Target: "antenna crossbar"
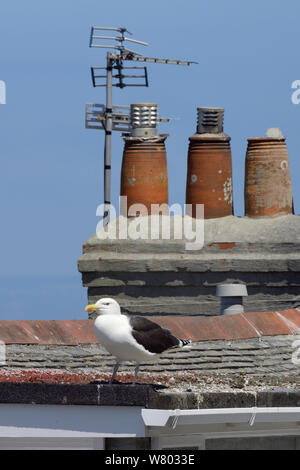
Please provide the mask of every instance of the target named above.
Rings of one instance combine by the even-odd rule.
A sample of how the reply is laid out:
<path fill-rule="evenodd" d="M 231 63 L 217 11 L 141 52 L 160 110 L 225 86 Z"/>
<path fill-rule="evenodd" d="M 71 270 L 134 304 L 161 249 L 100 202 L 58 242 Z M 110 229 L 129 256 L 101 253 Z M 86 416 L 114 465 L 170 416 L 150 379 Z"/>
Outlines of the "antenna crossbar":
<path fill-rule="evenodd" d="M 197 62 L 193 61 L 187 61 L 168 59 L 155 58 L 140 56 L 142 55 L 129 55 L 125 56 L 123 55 L 122 59 L 125 60 L 130 60 L 138 62 L 146 62 L 175 65 L 181 65 L 188 66 L 192 64 L 197 64 Z"/>
<path fill-rule="evenodd" d="M 112 121 L 112 129 L 120 132 L 129 131 L 130 129 L 130 121 L 129 112 L 130 108 L 127 106 L 112 106 L 112 109 L 110 113 L 106 113 L 106 107 L 104 104 L 86 103 L 85 120 L 85 127 L 88 129 L 99 129 L 106 130 L 106 125 L 105 125 L 108 114 Z"/>
<path fill-rule="evenodd" d="M 96 27 L 92 27 L 91 31 L 89 47 L 93 47 L 98 48 L 118 49 L 120 52 L 125 50 L 124 41 L 129 41 L 129 42 L 145 46 L 148 46 L 148 43 L 134 39 L 129 38 L 124 35 L 125 32 L 132 34 L 125 28 L 112 28 Z M 115 31 L 120 33 L 119 36 L 113 36 L 101 35 L 95 34 L 95 31 Z M 96 42 L 102 40 L 106 41 L 107 40 L 114 40 L 118 42 L 117 46 L 113 45 L 103 44 Z"/>
<path fill-rule="evenodd" d="M 111 73 L 112 81 L 111 86 L 116 87 L 123 88 L 127 86 L 144 86 L 148 87 L 149 84 L 148 79 L 147 68 L 142 66 L 125 66 L 119 61 L 117 64 L 112 66 L 112 70 L 117 70 L 116 74 Z M 94 87 L 102 87 L 106 86 L 107 75 L 99 74 L 98 71 L 102 70 L 106 70 L 106 67 L 100 67 L 91 67 L 91 71 L 92 81 Z M 133 74 L 123 74 L 123 70 L 132 70 L 141 71 L 141 75 Z M 127 79 L 136 79 L 142 80 L 142 83 L 133 82 L 128 82 Z M 113 79 L 117 80 L 117 82 L 113 84 Z M 126 83 L 125 84 L 124 79 L 126 79 Z"/>

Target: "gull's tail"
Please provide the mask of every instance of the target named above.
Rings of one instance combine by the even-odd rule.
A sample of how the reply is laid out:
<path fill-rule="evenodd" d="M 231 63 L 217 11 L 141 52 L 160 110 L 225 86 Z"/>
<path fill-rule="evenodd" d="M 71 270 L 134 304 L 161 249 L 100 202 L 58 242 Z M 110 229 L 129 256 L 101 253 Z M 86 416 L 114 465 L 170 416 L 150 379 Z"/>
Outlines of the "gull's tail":
<path fill-rule="evenodd" d="M 187 347 L 190 343 L 191 345 L 192 341 L 188 339 L 184 339 L 183 341 L 181 338 L 179 346 L 182 348 Z"/>
<path fill-rule="evenodd" d="M 173 337 L 175 341 L 178 341 L 177 344 L 175 344 L 168 349 L 168 351 L 172 351 L 177 349 L 178 350 L 183 348 L 187 349 L 191 348 L 189 346 L 192 342 L 191 340 L 187 339 L 183 340 L 176 337 Z"/>

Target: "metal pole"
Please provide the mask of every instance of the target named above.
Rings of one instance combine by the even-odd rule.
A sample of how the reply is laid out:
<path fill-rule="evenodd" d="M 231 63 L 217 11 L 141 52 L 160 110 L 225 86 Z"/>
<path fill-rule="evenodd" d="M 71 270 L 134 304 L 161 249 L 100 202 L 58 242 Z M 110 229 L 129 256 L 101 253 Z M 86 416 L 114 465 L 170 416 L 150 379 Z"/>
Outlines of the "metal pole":
<path fill-rule="evenodd" d="M 110 222 L 110 206 L 111 202 L 110 198 L 111 188 L 111 146 L 112 124 L 112 70 L 113 60 L 111 57 L 111 53 L 107 53 L 107 60 L 106 93 L 106 109 L 105 132 L 104 161 L 104 204 L 105 206 L 103 223 L 106 225 Z"/>

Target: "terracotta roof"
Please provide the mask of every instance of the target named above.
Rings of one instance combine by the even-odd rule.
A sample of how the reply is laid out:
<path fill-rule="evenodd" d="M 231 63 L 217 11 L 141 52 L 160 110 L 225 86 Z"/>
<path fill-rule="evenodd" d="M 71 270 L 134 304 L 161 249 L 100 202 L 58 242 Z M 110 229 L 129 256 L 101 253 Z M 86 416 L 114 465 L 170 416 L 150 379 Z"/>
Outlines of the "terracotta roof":
<path fill-rule="evenodd" d="M 195 341 L 230 340 L 238 340 L 263 336 L 286 335 L 300 335 L 300 308 L 274 312 L 249 312 L 242 314 L 227 316 L 189 316 L 169 316 L 151 317 L 152 320 L 169 329 L 177 336 L 183 338 L 189 338 Z M 22 321 L 12 320 L 0 320 L 0 340 L 6 344 L 68 345 L 73 345 L 97 343 L 93 330 L 94 320 L 26 320 Z"/>

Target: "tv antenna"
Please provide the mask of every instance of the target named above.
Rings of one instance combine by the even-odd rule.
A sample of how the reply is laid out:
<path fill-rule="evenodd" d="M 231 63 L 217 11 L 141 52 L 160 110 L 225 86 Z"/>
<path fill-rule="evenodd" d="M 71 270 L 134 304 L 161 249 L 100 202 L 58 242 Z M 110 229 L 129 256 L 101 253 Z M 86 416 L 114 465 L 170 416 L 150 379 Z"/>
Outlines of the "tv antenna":
<path fill-rule="evenodd" d="M 127 131 L 131 129 L 129 110 L 130 108 L 126 106 L 112 106 L 112 86 L 122 89 L 129 86 L 149 86 L 147 70 L 146 66 L 125 66 L 123 62 L 128 61 L 189 66 L 198 62 L 155 58 L 147 57 L 137 52 L 127 48 L 123 43 L 128 42 L 148 47 L 148 43 L 127 37 L 125 33 L 132 35 L 126 28 L 122 27 L 118 28 L 110 27 L 92 27 L 90 37 L 89 47 L 96 48 L 103 48 L 108 49 L 106 57 L 106 67 L 91 67 L 92 82 L 94 87 L 106 87 L 106 104 L 96 104 L 90 103 L 86 104 L 86 109 L 85 118 L 86 128 L 101 129 L 105 131 L 104 157 L 104 210 L 103 225 L 105 225 L 110 221 L 111 165 L 111 141 L 112 131 Z M 102 35 L 106 31 L 111 32 L 110 35 Z M 112 41 L 112 44 L 108 44 L 107 41 Z M 136 82 L 130 82 L 133 78 Z M 160 118 L 159 120 L 168 120 Z M 104 75 L 101 71 L 105 71 Z M 129 70 L 129 74 L 125 73 Z"/>

